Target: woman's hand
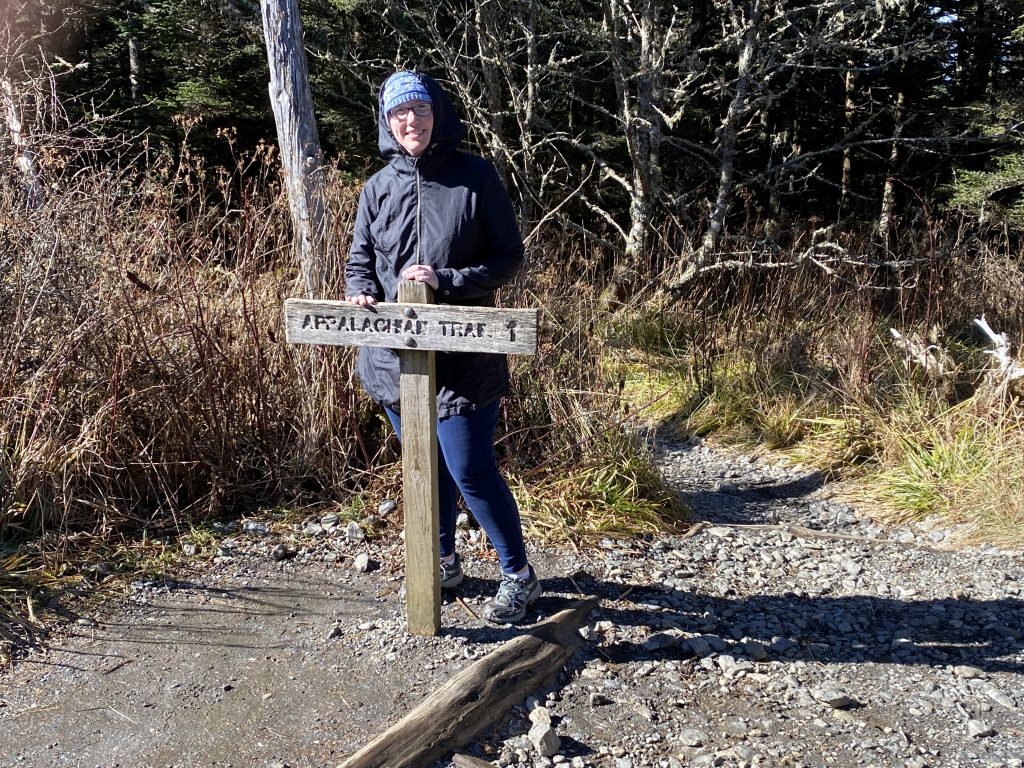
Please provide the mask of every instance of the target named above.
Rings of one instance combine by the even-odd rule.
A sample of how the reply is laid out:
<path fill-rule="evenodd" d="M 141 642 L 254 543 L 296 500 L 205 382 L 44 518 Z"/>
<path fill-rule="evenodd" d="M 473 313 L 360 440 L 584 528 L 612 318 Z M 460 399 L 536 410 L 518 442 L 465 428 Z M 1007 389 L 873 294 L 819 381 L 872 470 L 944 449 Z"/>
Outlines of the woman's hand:
<path fill-rule="evenodd" d="M 437 290 L 439 286 L 439 282 L 433 266 L 421 264 L 407 267 L 401 274 L 402 279 L 428 284 L 432 289 Z"/>
<path fill-rule="evenodd" d="M 345 302 L 356 304 L 362 306 L 371 306 L 377 304 L 377 299 L 371 295 L 367 294 L 361 294 L 353 296 L 345 296 Z"/>

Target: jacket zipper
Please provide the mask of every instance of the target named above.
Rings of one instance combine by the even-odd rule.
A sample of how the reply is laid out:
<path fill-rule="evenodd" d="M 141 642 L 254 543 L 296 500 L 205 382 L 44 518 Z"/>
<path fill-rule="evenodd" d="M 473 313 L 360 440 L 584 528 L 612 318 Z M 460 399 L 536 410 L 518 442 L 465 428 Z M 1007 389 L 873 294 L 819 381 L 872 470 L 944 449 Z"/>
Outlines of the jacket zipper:
<path fill-rule="evenodd" d="M 420 170 L 417 163 L 416 169 L 416 241 L 414 255 L 414 263 L 418 266 L 421 262 L 421 250 L 420 246 L 421 242 L 421 177 Z"/>

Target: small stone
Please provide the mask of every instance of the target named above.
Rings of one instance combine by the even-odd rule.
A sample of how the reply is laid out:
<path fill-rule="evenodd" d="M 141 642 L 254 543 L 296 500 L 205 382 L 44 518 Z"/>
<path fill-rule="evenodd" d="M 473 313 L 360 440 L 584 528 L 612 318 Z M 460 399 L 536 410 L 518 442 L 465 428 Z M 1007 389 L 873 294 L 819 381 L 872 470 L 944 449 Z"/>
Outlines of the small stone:
<path fill-rule="evenodd" d="M 273 548 L 271 553 L 274 560 L 278 561 L 282 561 L 294 555 L 294 551 L 290 549 L 287 545 L 280 543 Z"/>
<path fill-rule="evenodd" d="M 953 671 L 956 676 L 965 679 L 983 679 L 985 675 L 984 671 L 976 667 L 965 665 L 958 665 L 953 668 Z"/>
<path fill-rule="evenodd" d="M 705 658 L 711 655 L 711 647 L 705 639 L 701 637 L 693 637 L 686 640 L 683 644 L 687 647 L 699 658 Z"/>
<path fill-rule="evenodd" d="M 346 538 L 350 541 L 363 541 L 365 538 L 365 533 L 359 524 L 355 521 L 351 521 L 346 528 Z"/>
<path fill-rule="evenodd" d="M 368 553 L 363 553 L 357 554 L 354 559 L 353 568 L 360 573 L 367 573 L 371 570 L 372 564 Z"/>
<path fill-rule="evenodd" d="M 968 733 L 971 738 L 982 738 L 994 736 L 996 732 L 993 728 L 986 723 L 976 719 L 972 719 L 968 721 Z"/>
<path fill-rule="evenodd" d="M 607 705 L 612 703 L 612 700 L 605 694 L 598 692 L 590 693 L 589 700 L 590 707 L 595 707 Z"/>
<path fill-rule="evenodd" d="M 643 650 L 648 652 L 666 649 L 675 646 L 680 641 L 680 633 L 678 630 L 670 631 L 656 632 L 649 635 L 643 644 Z"/>
<path fill-rule="evenodd" d="M 855 703 L 854 699 L 833 685 L 827 683 L 810 690 L 811 695 L 814 699 L 835 709 L 842 709 L 850 706 Z"/>
<path fill-rule="evenodd" d="M 385 499 L 379 503 L 377 513 L 381 516 L 385 516 L 397 509 L 397 502 L 392 499 Z"/>
<path fill-rule="evenodd" d="M 537 705 L 531 709 L 528 716 L 530 721 L 535 724 L 542 723 L 547 725 L 551 725 L 551 717 L 550 710 L 543 706 Z"/>
<path fill-rule="evenodd" d="M 993 686 L 988 686 L 984 691 L 985 695 L 994 702 L 1008 709 L 1016 709 L 1016 702 L 1009 696 Z"/>
<path fill-rule="evenodd" d="M 769 657 L 767 650 L 763 644 L 755 640 L 747 640 L 742 643 L 742 647 L 747 656 L 756 661 L 766 661 Z"/>
<path fill-rule="evenodd" d="M 545 757 L 550 757 L 557 753 L 561 746 L 561 741 L 550 724 L 540 722 L 533 725 L 528 734 L 528 738 L 540 756 Z"/>
<path fill-rule="evenodd" d="M 1021 640 L 1021 631 L 1015 628 L 1000 625 L 1002 626 L 995 627 L 995 632 L 1004 638 L 1015 640 Z"/>
<path fill-rule="evenodd" d="M 264 523 L 256 521 L 246 520 L 243 525 L 243 531 L 248 534 L 253 535 L 266 535 L 269 531 L 268 526 Z"/>
<path fill-rule="evenodd" d="M 334 639 L 343 635 L 343 631 L 340 625 L 335 624 L 331 629 L 328 634 L 328 639 Z"/>
<path fill-rule="evenodd" d="M 682 731 L 679 735 L 678 740 L 681 745 L 688 747 L 703 747 L 707 740 L 706 734 L 701 730 L 693 728 L 689 728 Z"/>
<path fill-rule="evenodd" d="M 320 525 L 325 529 L 334 529 L 339 523 L 339 516 L 335 513 L 330 513 L 323 516 L 320 520 Z"/>

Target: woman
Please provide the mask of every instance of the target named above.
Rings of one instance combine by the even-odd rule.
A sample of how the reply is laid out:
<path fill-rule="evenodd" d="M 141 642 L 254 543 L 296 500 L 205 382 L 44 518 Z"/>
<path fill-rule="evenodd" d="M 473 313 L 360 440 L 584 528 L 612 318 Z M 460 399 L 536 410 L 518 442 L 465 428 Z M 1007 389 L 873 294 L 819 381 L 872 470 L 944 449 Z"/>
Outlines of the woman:
<path fill-rule="evenodd" d="M 370 178 L 361 194 L 346 275 L 346 300 L 363 306 L 396 301 L 400 280 L 428 283 L 441 303 L 493 307 L 495 290 L 509 282 L 523 264 L 524 246 L 511 203 L 493 166 L 486 160 L 458 150 L 465 131 L 447 95 L 433 79 L 420 73 L 399 70 L 387 79 L 379 96 L 379 148 L 387 166 Z M 440 579 L 442 588 L 453 588 L 463 581 L 463 572 L 455 547 L 456 496 L 458 491 L 496 549 L 504 575 L 496 595 L 484 605 L 484 617 L 499 624 L 522 621 L 529 605 L 541 595 L 541 585 L 526 556 L 518 507 L 495 462 L 493 446 L 500 397 L 509 389 L 509 376 L 505 355 L 451 352 L 437 354 L 437 432 L 439 445 Z M 369 395 L 383 407 L 401 439 L 398 355 L 391 349 L 363 347 L 359 352 L 356 372 Z"/>

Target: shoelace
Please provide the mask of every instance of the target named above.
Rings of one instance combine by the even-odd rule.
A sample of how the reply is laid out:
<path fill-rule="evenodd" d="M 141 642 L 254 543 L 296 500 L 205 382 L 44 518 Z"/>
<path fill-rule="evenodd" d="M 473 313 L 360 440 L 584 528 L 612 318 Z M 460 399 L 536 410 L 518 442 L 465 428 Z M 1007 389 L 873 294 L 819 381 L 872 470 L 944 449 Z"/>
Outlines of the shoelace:
<path fill-rule="evenodd" d="M 506 576 L 500 585 L 495 599 L 509 605 L 523 601 L 528 590 L 525 588 L 529 581 L 516 579 L 514 577 Z"/>

